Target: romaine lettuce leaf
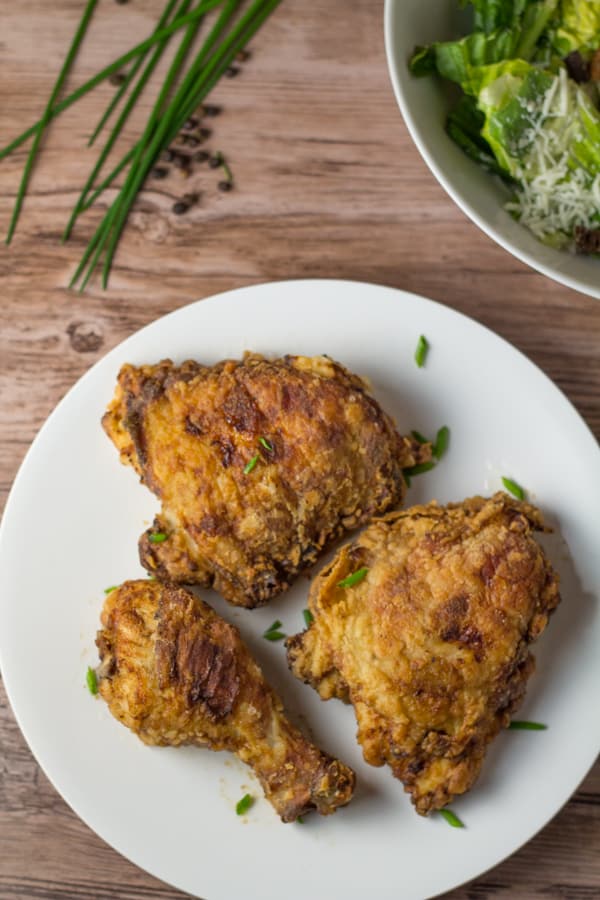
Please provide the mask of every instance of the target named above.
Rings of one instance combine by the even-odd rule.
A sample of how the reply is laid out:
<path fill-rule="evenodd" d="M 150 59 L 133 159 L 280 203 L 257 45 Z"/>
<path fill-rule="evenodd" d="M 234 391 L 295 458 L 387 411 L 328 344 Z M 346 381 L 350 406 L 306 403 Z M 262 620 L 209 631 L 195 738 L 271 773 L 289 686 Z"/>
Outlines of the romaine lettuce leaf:
<path fill-rule="evenodd" d="M 555 52 L 562 57 L 575 50 L 597 49 L 600 45 L 600 0 L 561 0 L 552 24 L 550 39 L 551 45 Z"/>
<path fill-rule="evenodd" d="M 520 60 L 510 60 L 473 71 L 470 85 L 472 90 L 478 89 L 478 107 L 485 117 L 482 136 L 491 148 L 500 166 L 519 182 L 514 203 L 507 206 L 541 239 L 558 247 L 569 243 L 576 225 L 590 226 L 597 218 L 600 207 L 600 113 L 582 88 L 568 78 L 563 66 L 557 75 L 540 69 Z"/>
<path fill-rule="evenodd" d="M 409 64 L 414 75 L 424 75 L 436 70 L 442 76 L 463 86 L 470 80 L 472 68 L 488 65 L 512 58 L 530 59 L 534 54 L 538 41 L 556 10 L 559 0 L 475 0 L 477 30 L 457 41 L 435 43 L 415 50 Z M 492 30 L 488 30 L 491 24 L 498 25 Z"/>

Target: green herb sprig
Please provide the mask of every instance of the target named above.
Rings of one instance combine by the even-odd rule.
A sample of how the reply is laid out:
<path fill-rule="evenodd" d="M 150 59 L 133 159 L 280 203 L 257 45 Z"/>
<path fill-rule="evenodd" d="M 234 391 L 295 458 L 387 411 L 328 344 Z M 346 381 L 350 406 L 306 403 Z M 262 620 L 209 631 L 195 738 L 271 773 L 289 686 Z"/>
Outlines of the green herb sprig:
<path fill-rule="evenodd" d="M 303 616 L 305 624 L 307 628 L 314 622 L 314 617 L 311 611 L 306 607 L 303 611 Z"/>
<path fill-rule="evenodd" d="M 254 802 L 254 798 L 249 794 L 247 793 L 240 799 L 236 805 L 236 814 L 240 816 L 246 813 L 250 809 Z"/>
<path fill-rule="evenodd" d="M 259 458 L 259 454 L 257 454 L 252 457 L 244 467 L 243 471 L 244 475 L 249 474 L 254 468 L 258 462 Z"/>
<path fill-rule="evenodd" d="M 35 140 L 23 177 L 8 235 L 7 242 L 12 238 L 41 136 L 50 120 L 99 84 L 133 60 L 133 65 L 122 88 L 113 99 L 91 136 L 91 145 L 120 102 L 129 86 L 134 85 L 125 105 L 76 203 L 64 233 L 64 239 L 68 238 L 77 219 L 129 165 L 125 181 L 91 239 L 71 282 L 84 290 L 97 266 L 102 262 L 102 286 L 106 288 L 115 252 L 133 204 L 158 157 L 172 142 L 183 126 L 281 1 L 277 0 L 253 0 L 237 21 L 237 14 L 243 5 L 243 0 L 200 0 L 195 8 L 188 13 L 192 0 L 169 0 L 152 35 L 124 54 L 59 103 L 58 96 L 78 48 L 97 0 L 88 0 L 86 11 L 42 119 L 0 151 L 0 160 L 34 134 Z M 155 68 L 172 34 L 184 27 L 186 30 L 141 136 L 99 186 L 93 187 L 116 140 Z M 186 72 L 182 75 L 186 57 L 204 16 L 219 6 L 220 11 L 216 22 Z M 145 56 L 153 46 L 155 51 L 142 71 Z M 232 178 L 230 169 L 223 168 L 230 182 Z"/>
<path fill-rule="evenodd" d="M 86 684 L 89 691 L 92 695 L 96 695 L 98 692 L 97 676 L 95 670 L 91 667 L 88 666 L 86 674 Z"/>
<path fill-rule="evenodd" d="M 148 538 L 151 543 L 160 543 L 164 542 L 167 538 L 167 534 L 163 532 L 155 532 L 150 534 Z"/>
<path fill-rule="evenodd" d="M 424 335 L 420 335 L 415 352 L 414 357 L 416 364 L 419 368 L 423 367 L 425 364 L 430 345 Z"/>
<path fill-rule="evenodd" d="M 546 724 L 524 720 L 512 720 L 508 727 L 511 730 L 527 730 L 538 731 L 547 730 L 548 726 Z"/>
<path fill-rule="evenodd" d="M 44 131 L 52 118 L 52 111 L 57 98 L 70 71 L 86 32 L 90 20 L 98 0 L 88 0 L 78 27 L 65 60 L 55 83 L 38 128 L 29 154 L 24 169 L 7 235 L 5 240 L 7 245 L 11 242 L 19 217 L 33 166 Z"/>
<path fill-rule="evenodd" d="M 279 641 L 285 639 L 286 635 L 285 633 L 279 630 L 282 626 L 282 622 L 279 620 L 275 620 L 272 624 L 263 634 L 263 637 L 267 640 L 273 642 Z"/>
<path fill-rule="evenodd" d="M 464 823 L 451 810 L 447 808 L 439 809 L 439 814 L 445 819 L 448 824 L 455 828 L 465 828 Z"/>
<path fill-rule="evenodd" d="M 523 501 L 525 498 L 525 491 L 518 483 L 511 479 L 503 476 L 501 480 L 506 490 L 518 499 Z"/>
<path fill-rule="evenodd" d="M 346 588 L 354 586 L 362 581 L 366 576 L 369 570 L 368 567 L 361 567 L 356 571 L 343 579 L 337 583 L 338 587 Z"/>

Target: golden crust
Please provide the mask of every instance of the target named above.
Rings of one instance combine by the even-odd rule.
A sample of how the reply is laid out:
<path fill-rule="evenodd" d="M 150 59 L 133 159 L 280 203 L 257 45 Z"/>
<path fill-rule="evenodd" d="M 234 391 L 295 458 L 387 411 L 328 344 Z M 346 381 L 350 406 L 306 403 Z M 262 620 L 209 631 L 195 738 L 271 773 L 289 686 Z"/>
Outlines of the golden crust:
<path fill-rule="evenodd" d="M 242 361 L 226 360 L 210 368 L 191 361 L 177 367 L 167 360 L 153 366 L 122 366 L 114 398 L 103 419 L 103 426 L 120 453 L 121 461 L 134 467 L 145 484 L 161 499 L 162 510 L 151 529 L 140 539 L 140 559 L 149 572 L 168 581 L 213 586 L 233 603 L 248 607 L 261 605 L 286 588 L 301 570 L 313 564 L 330 541 L 402 502 L 405 489 L 402 469 L 429 458 L 431 447 L 400 436 L 363 381 L 327 357 L 287 357 L 271 360 L 248 353 Z M 156 534 L 168 536 L 157 543 Z"/>
<path fill-rule="evenodd" d="M 96 638 L 101 660 L 98 675 L 99 691 L 114 716 L 148 744 L 166 746 L 193 744 L 216 750 L 229 750 L 254 769 L 269 800 L 284 822 L 294 821 L 299 815 L 314 809 L 326 816 L 351 800 L 355 774 L 342 763 L 314 747 L 286 718 L 280 700 L 265 680 L 234 627 L 225 622 L 210 607 L 187 590 L 174 585 L 139 580 L 126 582 L 107 596 L 101 618 L 102 627 Z"/>
<path fill-rule="evenodd" d="M 354 704 L 358 725 L 358 736 L 366 761 L 375 766 L 388 764 L 410 794 L 419 814 L 443 807 L 473 785 L 479 773 L 487 746 L 521 702 L 535 663 L 528 645 L 540 635 L 559 600 L 558 578 L 532 534 L 544 528 L 540 513 L 532 506 L 499 493 L 490 499 L 478 497 L 444 507 L 433 503 L 390 514 L 372 523 L 353 544 L 345 546 L 313 582 L 308 602 L 315 621 L 307 631 L 288 640 L 288 660 L 295 675 L 313 685 L 324 700 L 335 696 Z M 340 587 L 339 582 L 362 567 L 369 569 L 364 579 L 350 588 Z"/>

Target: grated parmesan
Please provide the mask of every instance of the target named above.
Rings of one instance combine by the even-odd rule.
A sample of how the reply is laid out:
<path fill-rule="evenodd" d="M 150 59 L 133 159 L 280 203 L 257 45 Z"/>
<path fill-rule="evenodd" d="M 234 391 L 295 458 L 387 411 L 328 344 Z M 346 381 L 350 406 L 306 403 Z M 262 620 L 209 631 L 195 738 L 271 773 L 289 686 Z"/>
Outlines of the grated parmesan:
<path fill-rule="evenodd" d="M 529 116 L 531 125 L 521 137 L 519 150 L 528 147 L 525 165 L 518 164 L 514 173 L 520 182 L 515 200 L 505 205 L 506 210 L 513 214 L 541 240 L 562 244 L 568 243 L 577 224 L 588 228 L 597 227 L 600 213 L 600 172 L 593 176 L 571 158 L 569 147 L 586 137 L 578 109 L 588 100 L 583 93 L 570 82 L 562 68 L 545 94 L 537 117 Z"/>

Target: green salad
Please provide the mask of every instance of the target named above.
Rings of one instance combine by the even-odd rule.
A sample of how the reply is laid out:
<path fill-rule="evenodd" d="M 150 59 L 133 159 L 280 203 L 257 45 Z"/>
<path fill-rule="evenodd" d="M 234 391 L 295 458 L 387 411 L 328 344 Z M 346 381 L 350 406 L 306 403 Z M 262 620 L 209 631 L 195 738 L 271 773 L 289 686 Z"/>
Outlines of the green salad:
<path fill-rule="evenodd" d="M 547 245 L 600 255 L 600 0 L 467 0 L 473 8 L 473 31 L 460 39 L 416 48 L 409 63 L 412 72 L 419 76 L 435 73 L 461 86 L 462 95 L 447 117 L 446 127 L 449 135 L 468 155 L 509 183 L 513 195 L 505 208 Z"/>

